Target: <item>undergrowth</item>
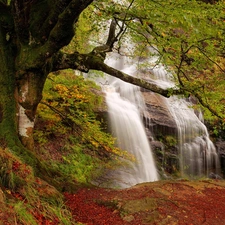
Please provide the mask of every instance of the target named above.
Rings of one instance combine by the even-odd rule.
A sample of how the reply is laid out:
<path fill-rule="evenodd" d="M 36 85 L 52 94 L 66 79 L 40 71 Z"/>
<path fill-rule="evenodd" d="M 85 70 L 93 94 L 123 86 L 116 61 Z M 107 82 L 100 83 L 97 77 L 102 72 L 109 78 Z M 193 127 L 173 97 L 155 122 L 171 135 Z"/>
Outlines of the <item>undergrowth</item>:
<path fill-rule="evenodd" d="M 102 121 L 97 120 L 96 113 L 104 105 L 103 100 L 104 98 L 100 95 L 96 95 L 96 90 L 99 90 L 99 87 L 91 81 L 85 79 L 81 76 L 75 75 L 73 70 L 67 70 L 57 74 L 51 74 L 45 85 L 43 99 L 38 109 L 38 114 L 34 136 L 37 144 L 36 152 L 38 152 L 42 155 L 42 159 L 46 161 L 62 174 L 61 179 L 86 184 L 100 175 L 104 168 L 113 168 L 119 165 L 118 157 L 123 157 L 133 159 L 127 152 L 123 151 L 115 146 L 115 140 L 110 134 L 106 132 L 107 129 Z"/>
<path fill-rule="evenodd" d="M 55 188 L 39 178 L 35 176 L 32 168 L 24 163 L 8 149 L 0 148 L 0 162 L 1 166 L 0 173 L 0 215 L 2 224 L 10 224 L 39 225 L 44 223 L 47 224 L 73 224 L 71 215 L 64 205 L 63 196 Z"/>
<path fill-rule="evenodd" d="M 34 134 L 35 146 L 34 152 L 29 154 L 36 158 L 38 163 L 28 165 L 23 158 L 23 154 L 15 154 L 7 148 L 0 148 L 0 210 L 1 222 L 6 225 L 11 224 L 37 225 L 44 224 L 76 224 L 73 219 L 69 210 L 65 207 L 62 192 L 69 191 L 74 191 L 82 185 L 91 185 L 90 182 L 100 175 L 105 168 L 115 168 L 121 164 L 118 158 L 134 159 L 128 153 L 114 146 L 115 140 L 110 134 L 106 132 L 107 128 L 103 122 L 96 119 L 96 113 L 103 105 L 103 97 L 95 94 L 98 88 L 93 82 L 86 80 L 81 76 L 76 76 L 73 71 L 65 71 L 60 73 L 60 77 L 56 74 L 51 74 L 46 83 L 43 94 L 43 99 L 38 108 Z M 40 173 L 38 166 L 40 162 L 44 169 Z"/>

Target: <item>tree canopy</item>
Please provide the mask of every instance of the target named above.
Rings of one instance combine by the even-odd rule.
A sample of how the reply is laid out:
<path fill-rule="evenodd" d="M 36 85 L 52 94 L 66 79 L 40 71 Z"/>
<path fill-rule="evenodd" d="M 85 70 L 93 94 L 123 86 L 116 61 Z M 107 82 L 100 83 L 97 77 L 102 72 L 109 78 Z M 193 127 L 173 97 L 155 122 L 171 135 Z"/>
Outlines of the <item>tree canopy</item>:
<path fill-rule="evenodd" d="M 67 56 L 66 61 L 67 65 L 60 65 L 57 60 L 57 66 L 74 68 L 73 62 L 81 60 L 79 64 L 81 70 L 87 72 L 92 69 L 99 70 L 126 81 L 148 89 L 167 97 L 174 94 L 181 94 L 192 95 L 196 97 L 201 105 L 209 110 L 211 114 L 215 115 L 220 118 L 224 118 L 224 47 L 224 8 L 223 1 L 214 2 L 210 1 L 188 1 L 184 0 L 176 1 L 126 1 L 115 4 L 102 1 L 94 1 L 81 16 L 77 24 L 77 29 L 79 29 L 79 22 L 83 27 L 86 22 L 90 28 L 86 31 L 87 37 L 86 41 L 92 41 L 92 47 L 86 54 L 82 55 L 77 51 Z M 120 53 L 120 48 L 127 39 L 127 35 L 132 36 L 133 43 L 138 43 L 138 47 L 133 57 L 150 57 L 149 52 L 144 51 L 151 46 L 156 49 L 160 59 L 158 63 L 164 63 L 174 75 L 177 85 L 175 89 L 164 90 L 152 83 L 147 83 L 141 79 L 132 77 L 104 64 L 105 56 L 107 52 L 116 51 Z M 100 32 L 99 43 L 93 41 L 93 37 L 98 36 Z M 104 26 L 110 20 L 112 21 L 110 27 Z M 84 37 L 85 31 L 83 29 L 80 38 Z M 145 64 L 144 67 L 151 67 Z"/>
<path fill-rule="evenodd" d="M 120 29 L 124 29 L 118 39 L 119 46 L 126 41 L 124 37 L 126 32 L 133 36 L 132 41 L 139 44 L 135 56 L 146 57 L 146 51 L 144 50 L 150 46 L 156 49 L 160 59 L 158 63 L 162 63 L 167 65 L 168 70 L 172 71 L 177 82 L 177 89 L 171 90 L 160 90 L 144 86 L 167 97 L 174 94 L 189 94 L 194 95 L 202 106 L 207 108 L 213 114 L 221 118 L 224 118 L 224 60 L 224 2 L 220 1 L 217 3 L 197 1 L 185 1 L 132 1 L 122 4 L 114 6 L 101 4 L 98 8 L 98 15 L 106 18 L 110 12 L 117 24 L 121 23 Z M 143 65 L 148 68 L 150 65 Z M 123 79 L 123 75 L 119 76 Z"/>

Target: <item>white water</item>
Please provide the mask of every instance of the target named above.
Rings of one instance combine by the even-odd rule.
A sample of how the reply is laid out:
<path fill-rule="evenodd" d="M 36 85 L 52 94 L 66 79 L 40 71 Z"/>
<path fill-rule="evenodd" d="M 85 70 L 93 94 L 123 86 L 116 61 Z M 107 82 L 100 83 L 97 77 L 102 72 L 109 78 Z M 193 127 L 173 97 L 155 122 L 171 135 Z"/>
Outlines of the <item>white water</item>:
<path fill-rule="evenodd" d="M 204 176 L 208 176 L 212 173 L 218 174 L 220 170 L 220 166 L 219 159 L 216 149 L 209 137 L 207 129 L 202 120 L 202 116 L 201 112 L 195 112 L 192 106 L 191 97 L 187 99 L 180 98 L 175 96 L 169 98 L 165 98 L 168 107 L 177 125 L 178 134 L 178 144 L 179 154 L 180 168 L 181 176 L 198 177 Z M 166 70 L 163 66 L 159 64 L 153 68 L 151 72 L 155 75 L 152 78 L 157 84 L 163 88 L 173 87 L 175 85 L 172 81 L 172 75 L 166 71 Z M 155 59 L 152 59 L 153 64 L 154 63 Z"/>
<path fill-rule="evenodd" d="M 127 151 L 135 156 L 136 160 L 135 162 L 129 162 L 129 166 L 125 166 L 127 161 L 124 162 L 124 166 L 115 171 L 110 175 L 114 185 L 123 188 L 132 186 L 138 183 L 155 181 L 158 180 L 158 176 L 152 153 L 141 117 L 140 112 L 145 106 L 140 91 L 138 87 L 124 82 L 115 78 L 109 77 L 108 82 L 110 83 L 105 88 L 106 100 L 108 107 L 108 112 L 110 120 L 111 133 L 117 138 L 117 145 L 122 149 Z M 135 74 L 137 68 L 133 64 L 121 56 L 119 56 L 119 59 L 112 55 L 106 62 L 107 64 L 125 72 L 128 74 Z"/>

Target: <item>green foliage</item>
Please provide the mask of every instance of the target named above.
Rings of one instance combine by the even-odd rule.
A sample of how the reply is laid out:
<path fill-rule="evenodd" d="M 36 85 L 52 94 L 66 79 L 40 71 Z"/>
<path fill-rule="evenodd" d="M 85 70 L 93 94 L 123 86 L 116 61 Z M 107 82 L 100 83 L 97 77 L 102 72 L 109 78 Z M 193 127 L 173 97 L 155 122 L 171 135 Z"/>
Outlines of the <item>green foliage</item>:
<path fill-rule="evenodd" d="M 113 162 L 116 157 L 133 158 L 126 152 L 114 146 L 115 140 L 110 134 L 105 132 L 106 128 L 101 122 L 96 119 L 96 112 L 102 105 L 103 98 L 95 94 L 96 90 L 99 89 L 93 82 L 86 80 L 81 76 L 74 75 L 74 71 L 63 71 L 59 76 L 51 74 L 45 86 L 42 104 L 38 107 L 38 120 L 42 127 L 41 129 L 36 128 L 35 135 L 35 139 L 39 145 L 38 151 L 47 156 L 46 152 L 43 148 L 51 142 L 51 137 L 56 137 L 54 143 L 63 156 L 59 161 L 55 160 L 50 156 L 48 157 L 54 168 L 56 168 L 69 180 L 75 180 L 79 182 L 85 183 L 99 175 L 99 172 L 105 167 L 114 167 L 117 163 Z"/>
<path fill-rule="evenodd" d="M 135 43 L 135 53 L 132 57 L 137 60 L 137 57 L 144 58 L 156 53 L 149 52 L 149 46 L 155 49 L 159 58 L 158 62 L 167 65 L 168 70 L 172 71 L 178 87 L 182 89 L 185 93 L 193 95 L 200 99 L 199 103 L 205 108 L 205 119 L 211 119 L 216 115 L 223 119 L 225 114 L 224 107 L 225 86 L 224 79 L 225 65 L 224 54 L 225 44 L 224 33 L 225 25 L 224 20 L 225 16 L 224 5 L 224 1 L 219 1 L 214 4 L 207 4 L 202 1 L 188 1 L 184 0 L 174 1 L 171 0 L 167 1 L 163 0 L 157 1 L 137 0 L 113 4 L 112 2 L 104 1 L 94 3 L 95 8 L 90 16 L 96 18 L 98 27 L 107 22 L 113 16 L 124 30 L 120 36 L 114 50 L 120 50 L 119 46 L 124 45 L 127 50 L 130 46 L 126 44 L 128 37 Z M 155 66 L 146 62 L 142 65 L 144 69 Z M 102 28 L 106 33 L 106 29 Z"/>
<path fill-rule="evenodd" d="M 205 111 L 204 115 L 207 120 L 211 120 L 215 115 L 223 119 L 225 114 L 224 107 L 225 86 L 224 79 L 225 65 L 224 54 L 225 44 L 224 33 L 225 25 L 224 20 L 225 16 L 224 5 L 224 1 L 219 1 L 214 4 L 207 4 L 203 1 L 190 1 L 182 0 L 176 1 L 168 0 L 153 1 L 142 0 L 119 2 L 107 1 L 96 1 L 83 12 L 76 27 L 76 38 L 71 42 L 72 46 L 76 46 L 76 51 L 86 52 L 90 51 L 95 46 L 105 44 L 109 27 L 109 19 L 115 18 L 118 24 L 117 34 L 122 30 L 114 47 L 114 51 L 121 51 L 120 46 L 124 46 L 130 56 L 137 60 L 137 57 L 145 58 L 155 54 L 159 56 L 158 62 L 167 65 L 168 70 L 172 71 L 177 86 L 186 94 L 195 96 L 200 100 L 199 104 L 203 106 Z M 144 69 L 155 66 L 145 61 L 146 63 L 138 65 Z M 135 52 L 133 47 L 126 44 L 129 39 L 135 43 Z M 149 51 L 149 46 L 157 50 L 153 53 Z"/>
<path fill-rule="evenodd" d="M 12 196 L 16 196 L 15 200 L 9 203 L 10 208 L 13 208 L 15 214 L 14 219 L 18 224 L 35 225 L 45 221 L 46 225 L 48 223 L 62 224 L 69 225 L 74 224 L 71 219 L 71 215 L 69 211 L 66 209 L 64 205 L 58 205 L 49 204 L 48 202 L 41 200 L 36 197 L 37 193 L 36 192 L 36 196 L 32 196 L 35 198 L 36 202 L 32 202 L 22 201 L 22 198 L 18 195 L 20 194 L 12 194 Z"/>
<path fill-rule="evenodd" d="M 68 53 L 73 53 L 71 52 L 77 51 L 81 53 L 86 53 L 90 52 L 93 48 L 95 43 L 92 41 L 97 39 L 98 33 L 98 32 L 103 28 L 99 27 L 97 13 L 92 5 L 82 12 L 77 23 L 76 24 L 75 30 L 76 34 L 68 46 L 64 47 L 63 50 L 64 51 Z"/>
<path fill-rule="evenodd" d="M 26 207 L 25 207 L 23 202 L 20 202 L 16 203 L 12 206 L 14 207 L 18 222 L 23 224 L 32 225 L 36 225 L 38 224 L 34 217 L 29 213 Z"/>
<path fill-rule="evenodd" d="M 167 146 L 172 147 L 177 145 L 177 139 L 174 137 L 169 135 L 165 137 L 165 141 Z"/>
<path fill-rule="evenodd" d="M 0 148 L 0 164 L 2 165 L 0 171 L 0 185 L 1 185 L 14 191 L 26 185 L 27 182 L 32 182 L 33 178 L 33 171 L 31 167 L 25 164 L 18 158 L 14 155 L 7 149 L 3 150 L 4 149 Z"/>
<path fill-rule="evenodd" d="M 225 121 L 222 121 L 214 118 L 210 121 L 207 121 L 208 129 L 209 127 L 210 135 L 214 138 L 224 140 L 225 140 Z"/>
<path fill-rule="evenodd" d="M 224 26 L 224 14 L 223 1 L 214 5 L 206 4 L 199 1 L 152 1 L 147 3 L 145 0 L 137 1 L 133 8 L 132 6 L 131 14 L 135 14 L 142 22 L 143 26 L 139 26 L 140 23 L 129 23 L 130 30 L 133 31 L 133 41 L 140 43 L 138 55 L 147 53 L 142 49 L 149 46 L 156 47 L 163 63 L 172 68 L 176 80 L 179 81 L 178 85 L 185 90 L 194 95 L 201 98 L 205 105 L 208 105 L 223 118 L 225 113 L 224 108 L 224 98 L 225 94 L 224 83 L 224 60 L 222 56 L 224 51 Z M 207 118 L 213 115 L 209 111 L 205 115 Z"/>
<path fill-rule="evenodd" d="M 94 158 L 90 155 L 84 153 L 82 147 L 76 146 L 70 146 L 69 150 L 71 154 L 68 155 L 63 157 L 63 163 L 58 163 L 58 167 L 65 177 L 69 177 L 72 180 L 76 179 L 75 180 L 80 183 L 88 183 L 89 179 L 93 179 L 93 178 L 98 176 L 100 174 L 96 173 L 97 169 L 101 167 L 101 162 L 98 158 L 94 157 Z"/>
<path fill-rule="evenodd" d="M 11 218 L 13 214 L 15 224 L 38 224 L 43 219 L 49 222 L 52 221 L 59 223 L 66 224 L 71 224 L 71 218 L 70 214 L 67 210 L 63 205 L 63 199 L 60 193 L 54 188 L 39 178 L 35 177 L 34 173 L 32 168 L 24 163 L 7 149 L 0 148 L 0 162 L 1 166 L 0 173 L 0 191 L 8 198 L 4 203 L 4 207 L 1 208 L 3 214 L 9 212 L 13 212 Z M 11 219 L 9 216 L 9 222 Z"/>

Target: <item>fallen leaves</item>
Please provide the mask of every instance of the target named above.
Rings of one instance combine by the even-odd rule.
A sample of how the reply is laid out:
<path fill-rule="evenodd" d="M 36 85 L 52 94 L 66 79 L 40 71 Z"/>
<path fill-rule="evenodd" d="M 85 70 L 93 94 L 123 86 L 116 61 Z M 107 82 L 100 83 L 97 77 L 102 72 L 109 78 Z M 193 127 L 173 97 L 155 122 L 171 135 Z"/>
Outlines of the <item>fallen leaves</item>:
<path fill-rule="evenodd" d="M 223 213 L 225 209 L 225 182 L 221 181 L 217 182 L 213 181 L 206 182 L 198 181 L 181 181 L 177 182 L 167 181 L 160 181 L 151 183 L 141 184 L 134 187 L 122 190 L 118 190 L 98 188 L 89 189 L 85 188 L 80 190 L 75 194 L 65 193 L 66 204 L 71 210 L 75 220 L 88 225 L 128 225 L 163 224 L 177 224 L 182 225 L 186 224 L 190 225 L 193 224 L 197 225 L 200 224 L 221 225 L 225 224 L 225 216 Z M 149 201 L 152 206 L 146 211 L 146 205 L 143 204 L 144 208 L 142 209 L 138 203 L 138 209 L 132 202 L 140 200 L 140 204 L 145 199 L 154 199 L 154 204 Z"/>

